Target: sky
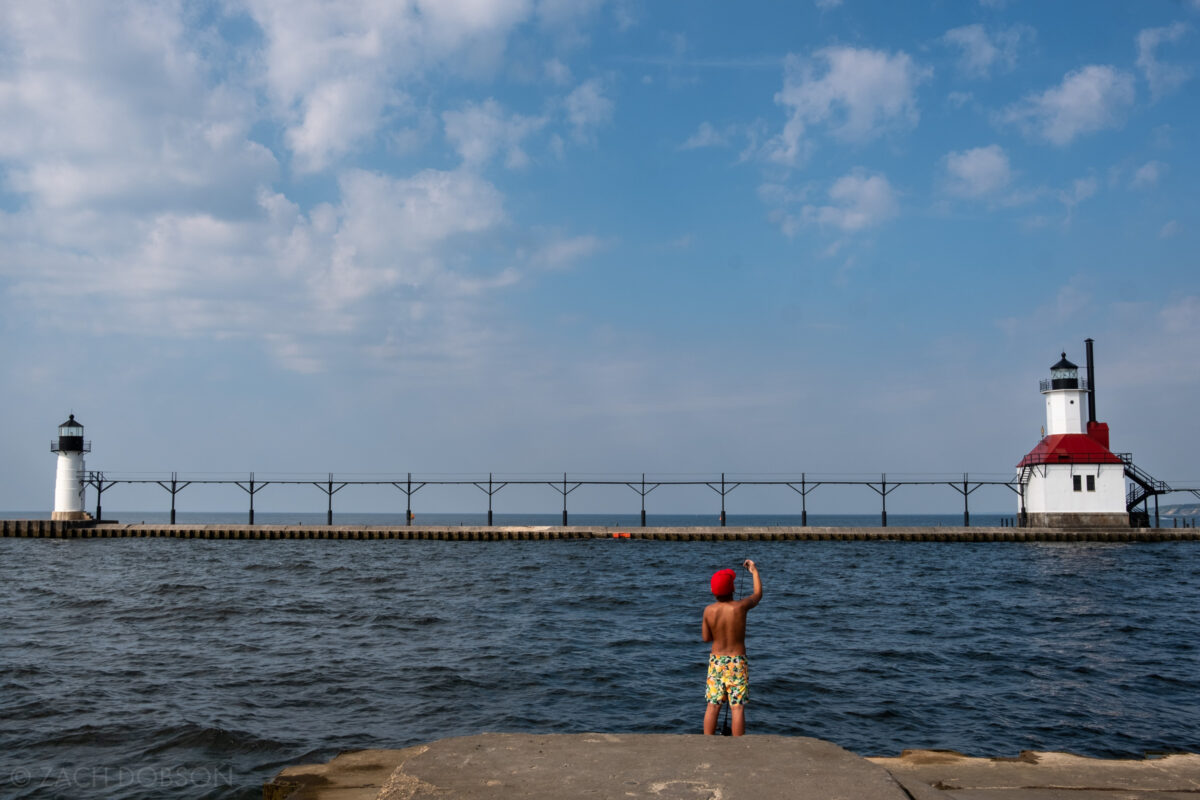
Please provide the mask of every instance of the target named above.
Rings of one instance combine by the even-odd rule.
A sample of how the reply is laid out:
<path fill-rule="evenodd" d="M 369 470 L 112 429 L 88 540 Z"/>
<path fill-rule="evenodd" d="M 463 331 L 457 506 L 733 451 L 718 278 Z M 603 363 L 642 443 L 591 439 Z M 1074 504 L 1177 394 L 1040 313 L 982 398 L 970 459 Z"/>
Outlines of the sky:
<path fill-rule="evenodd" d="M 0 6 L 0 454 L 0 510 L 52 508 L 56 426 L 74 412 L 93 445 L 86 465 L 111 476 L 414 475 L 743 476 L 1010 475 L 1046 422 L 1038 384 L 1062 352 L 1083 365 L 1085 337 L 1096 341 L 1098 417 L 1111 425 L 1113 448 L 1168 483 L 1200 485 L 1200 277 L 1200 0 L 1033 2 L 1029 0 L 808 0 L 734 3 L 631 0 L 225 0 L 221 2 L 8 0 Z M 955 491 L 906 488 L 889 497 L 889 511 L 954 511 L 962 507 Z M 729 497 L 730 513 L 798 511 L 795 493 L 744 490 Z M 497 511 L 556 511 L 556 491 L 509 488 L 495 497 Z M 581 489 L 570 497 L 576 511 L 637 511 L 637 494 Z M 243 509 L 242 492 L 196 486 L 179 495 L 180 509 Z M 338 504 L 366 512 L 404 508 L 395 490 L 349 487 Z M 162 489 L 119 485 L 104 500 L 113 509 L 168 508 Z M 872 491 L 812 494 L 809 512 L 874 511 Z M 715 494 L 659 490 L 648 510 L 708 513 Z M 323 511 L 323 493 L 264 490 L 257 508 Z M 430 511 L 486 508 L 483 494 L 430 490 L 420 497 Z M 976 509 L 1011 511 L 1016 496 L 1004 488 L 979 492 Z"/>

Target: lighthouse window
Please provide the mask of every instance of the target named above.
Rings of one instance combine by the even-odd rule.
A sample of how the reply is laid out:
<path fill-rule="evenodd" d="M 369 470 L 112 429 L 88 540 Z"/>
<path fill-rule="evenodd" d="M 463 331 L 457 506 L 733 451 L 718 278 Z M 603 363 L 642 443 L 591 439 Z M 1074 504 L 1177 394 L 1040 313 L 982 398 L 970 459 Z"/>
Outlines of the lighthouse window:
<path fill-rule="evenodd" d="M 1086 478 L 1086 485 L 1087 491 L 1091 492 L 1095 492 L 1095 476 L 1089 474 Z"/>
<path fill-rule="evenodd" d="M 1074 491 L 1078 492 L 1082 491 L 1082 476 L 1076 475 L 1073 478 L 1073 487 Z"/>

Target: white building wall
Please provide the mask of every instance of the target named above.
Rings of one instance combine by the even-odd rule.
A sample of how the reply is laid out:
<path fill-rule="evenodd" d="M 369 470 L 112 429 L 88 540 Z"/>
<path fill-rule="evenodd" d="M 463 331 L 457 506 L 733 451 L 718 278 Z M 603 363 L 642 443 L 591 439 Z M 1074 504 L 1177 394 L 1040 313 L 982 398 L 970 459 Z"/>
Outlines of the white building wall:
<path fill-rule="evenodd" d="M 58 455 L 55 489 L 54 512 L 81 512 L 84 507 L 84 499 L 80 475 L 84 467 L 83 452 L 63 452 Z"/>
<path fill-rule="evenodd" d="M 1085 392 L 1074 390 L 1050 390 L 1046 394 L 1047 435 L 1085 433 L 1084 424 Z"/>
<path fill-rule="evenodd" d="M 1028 513 L 1125 513 L 1125 482 L 1123 464 L 1049 464 L 1035 467 L 1025 490 L 1025 505 Z M 1087 491 L 1087 478 L 1090 474 L 1094 478 L 1095 491 Z M 1074 491 L 1074 476 L 1081 476 L 1081 491 Z"/>

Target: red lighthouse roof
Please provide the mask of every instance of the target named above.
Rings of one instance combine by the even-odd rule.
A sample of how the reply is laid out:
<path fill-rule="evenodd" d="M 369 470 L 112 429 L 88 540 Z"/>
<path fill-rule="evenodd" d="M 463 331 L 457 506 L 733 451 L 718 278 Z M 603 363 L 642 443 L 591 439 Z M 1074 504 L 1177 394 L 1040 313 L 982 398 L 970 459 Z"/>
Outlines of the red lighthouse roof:
<path fill-rule="evenodd" d="M 1090 434 L 1058 434 L 1047 436 L 1028 454 L 1023 458 L 1017 467 L 1057 463 L 1076 463 L 1087 464 L 1110 463 L 1122 463 L 1121 459 Z"/>

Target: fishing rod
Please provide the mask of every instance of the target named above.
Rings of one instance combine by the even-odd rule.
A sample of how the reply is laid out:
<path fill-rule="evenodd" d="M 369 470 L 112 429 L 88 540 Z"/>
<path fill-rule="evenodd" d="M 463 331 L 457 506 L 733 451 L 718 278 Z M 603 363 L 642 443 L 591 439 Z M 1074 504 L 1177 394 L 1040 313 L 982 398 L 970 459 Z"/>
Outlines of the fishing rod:
<path fill-rule="evenodd" d="M 731 713 L 727 696 L 722 702 L 718 717 L 717 728 L 719 735 L 726 736 L 732 736 L 731 721 Z"/>

